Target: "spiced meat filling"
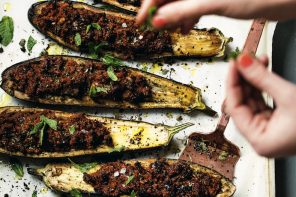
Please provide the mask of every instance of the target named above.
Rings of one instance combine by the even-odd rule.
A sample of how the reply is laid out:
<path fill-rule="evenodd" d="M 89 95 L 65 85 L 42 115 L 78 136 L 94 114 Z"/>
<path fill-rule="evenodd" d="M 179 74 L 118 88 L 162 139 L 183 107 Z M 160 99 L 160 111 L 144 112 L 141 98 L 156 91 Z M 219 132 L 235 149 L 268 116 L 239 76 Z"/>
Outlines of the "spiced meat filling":
<path fill-rule="evenodd" d="M 205 173 L 199 172 L 195 172 L 188 163 L 181 161 L 173 164 L 169 164 L 164 160 L 159 160 L 146 167 L 139 162 L 137 162 L 133 165 L 125 163 L 121 161 L 105 164 L 96 172 L 90 174 L 84 173 L 84 181 L 93 186 L 98 194 L 104 196 L 115 196 L 128 195 L 134 192 L 139 196 L 147 196 L 164 197 L 177 196 L 184 197 L 182 196 L 193 197 L 191 196 L 200 197 L 213 197 L 217 195 L 221 189 L 220 178 L 211 176 Z"/>
<path fill-rule="evenodd" d="M 0 147 L 11 152 L 20 152 L 24 154 L 40 154 L 44 152 L 61 152 L 73 150 L 80 150 L 93 149 L 103 145 L 113 146 L 112 138 L 111 138 L 109 130 L 100 122 L 86 118 L 84 114 L 77 114 L 64 118 L 56 116 L 54 112 L 45 110 L 41 112 L 23 112 L 19 111 L 6 113 L 6 111 L 0 113 Z"/>

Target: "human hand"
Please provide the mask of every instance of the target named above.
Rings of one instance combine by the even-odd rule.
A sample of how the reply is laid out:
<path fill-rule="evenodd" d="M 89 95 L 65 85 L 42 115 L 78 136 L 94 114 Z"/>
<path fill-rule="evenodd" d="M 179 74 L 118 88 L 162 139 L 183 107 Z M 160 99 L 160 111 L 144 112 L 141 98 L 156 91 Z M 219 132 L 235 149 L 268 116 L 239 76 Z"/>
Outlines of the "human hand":
<path fill-rule="evenodd" d="M 268 61 L 266 55 L 258 59 L 247 54 L 242 54 L 239 58 L 231 63 L 227 84 L 227 89 L 226 110 L 230 115 L 240 131 L 252 145 L 258 154 L 268 157 L 288 156 L 296 153 L 296 109 L 295 105 L 296 97 L 296 86 L 273 73 L 269 72 L 266 68 Z M 274 100 L 276 108 L 273 110 L 268 107 L 265 103 L 262 96 L 261 91 L 267 92 Z"/>
<path fill-rule="evenodd" d="M 187 33 L 198 20 L 201 16 L 210 14 L 221 15 L 230 17 L 243 19 L 264 18 L 272 20 L 276 20 L 296 18 L 296 0 L 221 0 L 149 0 L 144 0 L 137 16 L 137 24 L 143 24 L 148 15 L 148 10 L 153 6 L 157 6 L 158 9 L 152 20 L 152 25 L 156 28 L 163 28 L 174 29 L 180 26 L 183 32 Z"/>

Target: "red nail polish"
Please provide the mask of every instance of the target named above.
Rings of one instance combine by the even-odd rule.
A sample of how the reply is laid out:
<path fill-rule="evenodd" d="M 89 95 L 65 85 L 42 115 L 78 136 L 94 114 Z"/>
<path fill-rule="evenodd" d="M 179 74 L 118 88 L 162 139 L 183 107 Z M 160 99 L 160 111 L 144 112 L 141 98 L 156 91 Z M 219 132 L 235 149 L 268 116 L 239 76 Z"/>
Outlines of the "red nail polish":
<path fill-rule="evenodd" d="M 249 67 L 253 62 L 253 58 L 248 54 L 242 54 L 240 58 L 239 59 L 239 63 L 240 63 L 242 67 Z"/>
<path fill-rule="evenodd" d="M 162 27 L 166 25 L 167 23 L 165 19 L 158 17 L 156 17 L 154 18 L 152 24 L 153 22 L 153 26 L 158 27 Z"/>

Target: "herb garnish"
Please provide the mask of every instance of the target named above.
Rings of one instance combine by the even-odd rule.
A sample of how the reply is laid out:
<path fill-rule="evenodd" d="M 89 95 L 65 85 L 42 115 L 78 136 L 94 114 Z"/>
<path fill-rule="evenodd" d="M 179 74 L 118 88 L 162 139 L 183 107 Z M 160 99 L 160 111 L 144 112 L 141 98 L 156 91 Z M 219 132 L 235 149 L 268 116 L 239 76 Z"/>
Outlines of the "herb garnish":
<path fill-rule="evenodd" d="M 136 194 L 134 190 L 133 189 L 130 195 L 130 197 L 136 197 Z"/>
<path fill-rule="evenodd" d="M 230 52 L 228 55 L 228 59 L 237 59 L 237 58 L 241 53 L 241 52 L 237 46 L 235 50 Z"/>
<path fill-rule="evenodd" d="M 75 125 L 72 125 L 69 127 L 69 131 L 72 136 L 75 132 L 77 130 L 75 129 Z"/>
<path fill-rule="evenodd" d="M 40 118 L 40 122 L 36 124 L 33 128 L 30 133 L 31 135 L 34 134 L 38 133 L 39 131 L 39 144 L 42 145 L 44 133 L 44 131 L 47 125 L 48 126 L 52 129 L 55 130 L 57 130 L 57 121 L 52 119 L 50 119 L 46 117 L 43 115 L 41 115 Z"/>
<path fill-rule="evenodd" d="M 91 58 L 96 59 L 98 58 L 98 54 L 102 49 L 103 47 L 108 46 L 108 43 L 106 42 L 101 42 L 100 44 L 96 45 L 92 42 L 88 44 L 88 52 L 91 53 L 90 56 Z"/>
<path fill-rule="evenodd" d="M 10 162 L 10 165 L 12 169 L 16 174 L 18 177 L 22 178 L 24 175 L 23 166 L 21 162 L 20 160 L 19 162 L 19 160 L 15 158 L 11 158 L 9 162 Z"/>
<path fill-rule="evenodd" d="M 128 185 L 134 178 L 133 174 L 132 176 L 128 176 L 128 178 L 125 183 L 125 185 Z"/>
<path fill-rule="evenodd" d="M 112 81 L 118 81 L 118 78 L 114 72 L 114 70 L 112 66 L 109 66 L 107 70 L 107 73 L 109 77 Z"/>
<path fill-rule="evenodd" d="M 116 146 L 111 150 L 107 152 L 109 153 L 116 152 L 120 152 L 124 150 L 126 148 L 123 146 Z"/>
<path fill-rule="evenodd" d="M 14 26 L 13 19 L 11 17 L 7 16 L 3 16 L 1 21 L 0 22 L 0 43 L 5 46 L 8 46 L 12 40 L 13 38 L 14 30 Z"/>
<path fill-rule="evenodd" d="M 32 194 L 32 197 L 37 197 L 37 191 L 35 189 Z"/>
<path fill-rule="evenodd" d="M 82 41 L 81 40 L 81 35 L 78 33 L 76 33 L 74 38 L 76 46 L 80 46 Z"/>
<path fill-rule="evenodd" d="M 92 86 L 89 91 L 90 96 L 94 96 L 98 93 L 102 92 L 107 94 L 108 92 L 108 90 L 106 88 L 102 87 L 96 87 Z"/>
<path fill-rule="evenodd" d="M 31 53 L 34 46 L 36 45 L 37 41 L 31 36 L 29 36 L 27 43 L 27 48 L 30 53 Z"/>
<path fill-rule="evenodd" d="M 73 197 L 82 197 L 82 196 L 81 192 L 77 189 L 73 189 L 70 191 L 70 195 Z"/>
<path fill-rule="evenodd" d="M 105 56 L 100 59 L 105 65 L 116 66 L 124 66 L 124 62 L 123 64 L 122 60 L 119 59 L 114 57 L 109 54 L 106 54 Z"/>
<path fill-rule="evenodd" d="M 68 159 L 73 166 L 77 169 L 81 171 L 82 173 L 86 173 L 87 172 L 91 169 L 97 166 L 98 163 L 96 162 L 88 163 L 78 164 L 74 162 L 69 158 Z"/>
<path fill-rule="evenodd" d="M 86 32 L 87 34 L 89 32 L 91 28 L 95 29 L 100 30 L 102 29 L 100 25 L 97 23 L 93 23 L 89 25 L 87 25 Z"/>
<path fill-rule="evenodd" d="M 218 159 L 222 161 L 226 160 L 228 156 L 228 153 L 226 151 L 222 151 L 219 156 Z"/>
<path fill-rule="evenodd" d="M 148 11 L 148 15 L 146 20 L 144 24 L 140 27 L 140 30 L 144 30 L 146 29 L 151 30 L 153 28 L 152 25 L 152 21 L 153 17 L 157 11 L 157 7 L 155 6 L 151 6 L 153 7 L 150 7 Z"/>

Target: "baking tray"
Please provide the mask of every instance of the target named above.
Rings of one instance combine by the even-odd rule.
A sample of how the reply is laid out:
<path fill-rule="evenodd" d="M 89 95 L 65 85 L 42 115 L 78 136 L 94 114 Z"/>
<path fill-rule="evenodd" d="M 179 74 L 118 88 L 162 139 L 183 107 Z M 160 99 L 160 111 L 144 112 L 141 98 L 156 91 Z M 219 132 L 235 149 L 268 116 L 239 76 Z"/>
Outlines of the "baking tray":
<path fill-rule="evenodd" d="M 168 64 L 163 63 L 129 62 L 129 66 L 141 68 L 148 68 L 148 71 L 180 82 L 193 85 L 202 89 L 203 96 L 206 103 L 215 110 L 219 111 L 225 95 L 225 80 L 227 75 L 228 67 L 227 62 L 222 59 L 217 60 L 209 59 L 202 59 L 204 60 L 178 61 Z M 84 108 L 72 107 L 62 108 L 54 107 L 54 109 L 60 109 L 68 111 L 81 111 L 109 117 L 147 121 L 153 123 L 164 123 L 170 125 L 174 125 L 187 122 L 193 122 L 195 125 L 176 135 L 168 148 L 164 150 L 151 152 L 146 152 L 142 154 L 134 154 L 124 155 L 123 158 L 151 157 L 160 156 L 171 158 L 178 158 L 185 145 L 187 136 L 196 131 L 213 131 L 219 118 L 212 118 L 197 112 L 187 115 L 175 110 L 153 110 L 149 111 L 145 110 L 122 111 L 118 110 L 97 109 L 87 110 Z M 225 133 L 227 138 L 239 146 L 241 149 L 242 156 L 239 161 L 236 168 L 234 184 L 236 185 L 237 190 L 234 196 L 267 196 L 272 197 L 275 195 L 274 182 L 274 161 L 264 158 L 258 156 L 243 137 L 239 133 L 231 121 Z M 29 22 L 27 18 L 27 11 L 31 5 L 38 1 L 32 0 L 22 0 L 20 5 L 20 0 L 0 0 L 0 16 L 7 15 L 13 17 L 15 25 L 15 31 L 13 43 L 4 49 L 4 53 L 0 53 L 0 73 L 6 68 L 15 63 L 39 56 L 40 52 L 44 50 L 52 41 L 48 40 L 34 29 Z M 27 174 L 26 169 L 28 167 L 41 166 L 49 162 L 49 160 L 27 159 L 21 159 L 24 165 L 25 175 L 21 180 L 17 179 L 13 171 L 10 169 L 7 156 L 0 155 L 0 195 L 9 194 L 9 196 L 31 196 L 35 188 L 38 192 L 38 196 L 57 196 L 59 195 L 47 189 L 43 183 L 37 179 Z M 232 50 L 237 47 L 242 48 L 248 33 L 251 25 L 251 21 L 236 20 L 223 17 L 211 16 L 201 18 L 198 28 L 207 28 L 214 27 L 218 28 L 228 37 L 233 37 L 234 41 L 229 45 Z M 258 52 L 259 54 L 266 53 L 271 55 L 271 41 L 274 29 L 274 23 L 268 23 L 261 39 Z M 30 35 L 34 37 L 38 42 L 34 48 L 32 54 L 24 53 L 20 50 L 19 42 L 22 38 L 27 40 Z M 37 106 L 13 99 L 0 90 L 0 106 L 16 105 L 27 106 Z M 61 54 L 80 55 L 53 44 L 50 51 L 51 54 Z M 88 157 L 89 160 L 97 157 Z M 83 1 L 87 3 L 91 3 L 91 1 Z"/>

